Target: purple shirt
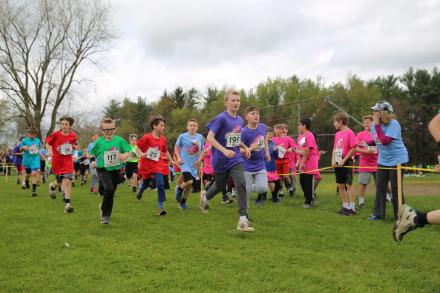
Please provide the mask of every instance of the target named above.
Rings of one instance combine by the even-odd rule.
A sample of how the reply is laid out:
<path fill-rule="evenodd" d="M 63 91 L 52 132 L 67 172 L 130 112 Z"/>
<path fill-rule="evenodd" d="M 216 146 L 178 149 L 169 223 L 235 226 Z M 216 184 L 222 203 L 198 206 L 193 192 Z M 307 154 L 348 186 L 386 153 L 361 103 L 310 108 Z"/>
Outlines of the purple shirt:
<path fill-rule="evenodd" d="M 14 155 L 14 162 L 15 166 L 19 167 L 22 163 L 23 156 L 21 155 Z M 20 142 L 19 144 L 15 146 L 12 152 L 14 153 L 18 153 L 22 152 L 20 150 Z"/>
<path fill-rule="evenodd" d="M 242 118 L 238 115 L 234 118 L 225 111 L 215 117 L 206 127 L 215 134 L 215 139 L 224 147 L 235 152 L 235 156 L 231 158 L 225 157 L 223 153 L 214 147 L 212 149 L 212 162 L 215 172 L 220 173 L 225 172 L 236 165 L 242 163 L 242 157 L 239 148 L 241 129 L 244 122 Z"/>
<path fill-rule="evenodd" d="M 265 170 L 265 146 L 266 124 L 259 123 L 256 129 L 251 129 L 247 127 L 243 128 L 241 135 L 241 141 L 248 147 L 255 143 L 257 144 L 257 148 L 251 152 L 251 157 L 248 159 L 243 158 L 243 163 L 245 171 L 251 172 L 255 172 Z"/>

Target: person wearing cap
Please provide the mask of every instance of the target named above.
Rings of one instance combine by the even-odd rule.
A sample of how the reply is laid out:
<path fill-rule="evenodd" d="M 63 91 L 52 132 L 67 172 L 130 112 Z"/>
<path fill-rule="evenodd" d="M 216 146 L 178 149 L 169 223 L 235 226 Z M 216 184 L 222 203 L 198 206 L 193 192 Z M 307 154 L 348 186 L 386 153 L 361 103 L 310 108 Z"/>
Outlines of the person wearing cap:
<path fill-rule="evenodd" d="M 371 127 L 373 141 L 367 144 L 376 145 L 378 150 L 378 166 L 376 186 L 376 197 L 372 216 L 368 219 L 373 220 L 381 220 L 385 219 L 386 205 L 386 195 L 388 183 L 391 182 L 392 198 L 392 203 L 394 211 L 394 217 L 397 221 L 398 215 L 398 196 L 397 171 L 396 169 L 398 164 L 405 165 L 409 160 L 408 153 L 401 136 L 401 127 L 394 114 L 392 105 L 385 101 L 379 101 L 371 108 L 373 112 L 374 127 Z M 402 201 L 404 204 L 403 192 L 402 190 Z M 403 173 L 402 178 L 403 181 Z"/>

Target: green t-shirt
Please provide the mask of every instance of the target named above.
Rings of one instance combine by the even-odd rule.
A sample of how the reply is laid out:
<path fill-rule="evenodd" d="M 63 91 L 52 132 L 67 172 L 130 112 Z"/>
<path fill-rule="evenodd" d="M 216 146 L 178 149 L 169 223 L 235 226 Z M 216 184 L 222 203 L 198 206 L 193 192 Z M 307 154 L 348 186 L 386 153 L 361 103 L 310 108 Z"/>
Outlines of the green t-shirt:
<path fill-rule="evenodd" d="M 138 154 L 136 152 L 137 146 L 135 145 L 132 146 L 130 145 L 131 150 L 129 155 L 126 160 L 126 162 L 130 162 L 137 163 L 139 160 Z"/>
<path fill-rule="evenodd" d="M 117 157 L 117 153 L 123 153 L 130 152 L 131 148 L 128 142 L 122 138 L 115 135 L 111 141 L 107 141 L 104 137 L 100 137 L 95 143 L 93 147 L 90 152 L 90 154 L 97 158 L 97 168 L 104 168 L 109 171 L 118 170 L 122 167 L 122 163 Z"/>

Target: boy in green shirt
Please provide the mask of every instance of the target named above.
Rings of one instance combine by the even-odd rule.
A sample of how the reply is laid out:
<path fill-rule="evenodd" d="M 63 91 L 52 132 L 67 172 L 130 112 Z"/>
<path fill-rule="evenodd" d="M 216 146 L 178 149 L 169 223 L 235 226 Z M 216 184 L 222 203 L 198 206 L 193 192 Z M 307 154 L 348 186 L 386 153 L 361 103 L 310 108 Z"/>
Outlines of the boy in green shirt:
<path fill-rule="evenodd" d="M 116 129 L 114 120 L 109 118 L 103 118 L 100 127 L 103 135 L 95 143 L 90 152 L 96 159 L 96 161 L 92 162 L 92 166 L 96 165 L 100 183 L 103 188 L 103 202 L 99 206 L 101 214 L 101 224 L 109 224 L 113 206 L 113 199 L 117 186 L 121 181 L 120 171 L 122 167 L 122 162 L 126 160 L 131 150 L 130 146 L 127 141 L 120 137 L 115 135 Z"/>

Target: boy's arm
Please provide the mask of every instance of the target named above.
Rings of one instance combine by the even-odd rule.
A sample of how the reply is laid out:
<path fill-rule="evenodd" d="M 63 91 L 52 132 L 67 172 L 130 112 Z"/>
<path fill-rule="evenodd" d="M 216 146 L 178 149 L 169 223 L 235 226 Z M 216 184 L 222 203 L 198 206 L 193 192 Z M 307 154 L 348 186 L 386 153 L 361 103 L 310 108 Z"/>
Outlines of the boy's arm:
<path fill-rule="evenodd" d="M 435 141 L 438 143 L 440 143 L 440 113 L 439 113 L 431 120 L 428 126 L 428 128 Z"/>
<path fill-rule="evenodd" d="M 215 134 L 210 130 L 207 137 L 207 141 L 214 147 L 221 152 L 228 158 L 232 158 L 235 156 L 235 152 L 231 150 L 227 149 L 218 142 L 215 138 Z"/>
<path fill-rule="evenodd" d="M 335 158 L 335 148 L 333 148 L 332 152 L 332 156 L 331 163 L 332 167 L 336 167 Z"/>
<path fill-rule="evenodd" d="M 184 163 L 180 155 L 180 152 L 181 148 L 177 146 L 175 146 L 174 151 L 176 152 L 174 152 L 177 159 L 177 164 L 181 165 L 182 164 Z"/>
<path fill-rule="evenodd" d="M 346 161 L 352 157 L 356 150 L 356 147 L 351 148 L 350 150 L 344 158 L 339 164 L 340 166 L 341 164 L 341 166 L 345 164 Z"/>
<path fill-rule="evenodd" d="M 270 161 L 271 159 L 269 151 L 269 141 L 266 135 L 265 136 L 265 157 L 266 161 Z"/>
<path fill-rule="evenodd" d="M 175 164 L 174 160 L 170 154 L 168 150 L 166 152 L 166 156 L 170 164 Z"/>

